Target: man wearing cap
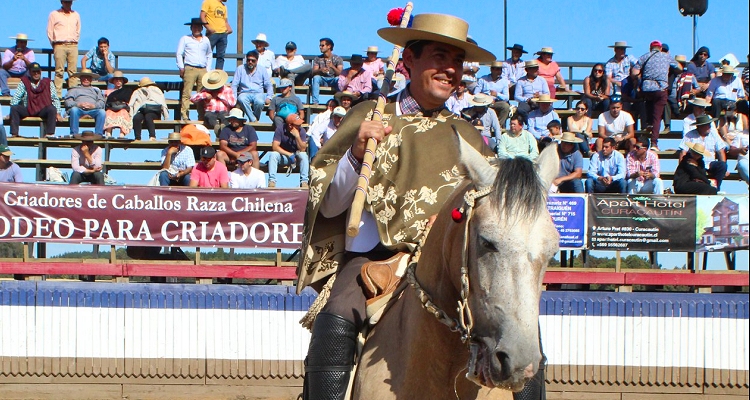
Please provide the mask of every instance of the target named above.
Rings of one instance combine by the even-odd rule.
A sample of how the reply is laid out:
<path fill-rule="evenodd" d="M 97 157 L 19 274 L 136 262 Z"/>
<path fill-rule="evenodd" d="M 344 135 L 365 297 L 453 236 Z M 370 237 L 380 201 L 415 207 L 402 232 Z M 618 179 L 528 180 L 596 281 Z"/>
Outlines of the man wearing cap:
<path fill-rule="evenodd" d="M 710 114 L 717 119 L 721 116 L 721 112 L 727 110 L 735 110 L 737 101 L 744 98 L 746 95 L 741 81 L 736 76 L 736 71 L 731 65 L 724 65 L 721 70 L 723 74 L 712 79 L 709 84 L 705 92 L 706 96 L 706 101 L 711 103 Z"/>
<path fill-rule="evenodd" d="M 457 115 L 461 115 L 464 109 L 471 107 L 470 101 L 473 97 L 471 94 L 467 93 L 467 85 L 472 81 L 468 81 L 462 78 L 456 91 L 450 96 L 445 105 L 447 109 Z"/>
<path fill-rule="evenodd" d="M 297 46 L 295 42 L 290 41 L 285 44 L 286 55 L 280 55 L 275 59 L 274 70 L 279 77 L 290 79 L 296 85 L 304 85 L 310 75 L 313 66 L 301 56 L 296 54 Z"/>
<path fill-rule="evenodd" d="M 228 17 L 227 8 L 225 4 L 226 0 L 204 0 L 201 7 L 200 16 L 201 21 L 206 29 L 206 36 L 208 37 L 211 47 L 216 54 L 216 60 L 215 69 L 223 70 L 225 53 L 228 42 L 228 35 L 233 33 Z"/>
<path fill-rule="evenodd" d="M 292 113 L 287 116 L 286 123 L 277 126 L 275 130 L 272 142 L 272 150 L 269 154 L 268 168 L 269 174 L 269 179 L 268 188 L 276 187 L 277 179 L 276 175 L 279 166 L 288 166 L 292 169 L 294 164 L 299 165 L 300 171 L 300 187 L 304 188 L 308 188 L 309 162 L 308 155 L 306 151 L 308 146 L 308 136 L 305 129 L 301 126 L 304 122 L 297 113 Z"/>
<path fill-rule="evenodd" d="M 583 168 L 583 157 L 580 151 L 578 151 L 578 145 L 583 142 L 583 139 L 579 138 L 572 132 L 563 132 L 558 149 L 558 154 L 560 161 L 560 168 L 558 176 L 553 180 L 551 192 L 562 193 L 584 193 L 584 186 L 581 180 Z"/>
<path fill-rule="evenodd" d="M 211 67 L 211 63 L 213 55 L 210 40 L 202 34 L 203 28 L 203 21 L 199 18 L 192 18 L 190 22 L 183 24 L 190 26 L 191 34 L 181 37 L 176 52 L 176 60 L 179 74 L 183 81 L 181 96 L 181 120 L 184 122 L 189 120 L 190 97 L 194 86 L 196 86 L 196 91 L 200 92 L 202 88 L 202 78 Z"/>
<path fill-rule="evenodd" d="M 92 80 L 98 78 L 98 75 L 93 73 L 86 68 L 80 72 L 73 75 L 80 80 L 80 85 L 68 90 L 64 99 L 64 104 L 68 114 L 70 123 L 70 131 L 71 135 L 75 135 L 79 133 L 79 125 L 80 119 L 83 115 L 87 115 L 91 117 L 95 120 L 95 132 L 98 136 L 103 134 L 104 125 L 106 117 L 105 106 L 105 99 L 103 93 L 99 88 L 91 86 Z"/>
<path fill-rule="evenodd" d="M 81 60 L 81 70 L 87 68 L 85 63 L 89 62 L 88 68 L 94 73 L 99 75 L 99 81 L 108 82 L 112 75 L 115 70 L 115 56 L 110 50 L 110 42 L 106 37 L 102 37 L 97 41 L 97 46 L 91 49 Z M 107 88 L 109 89 L 113 89 L 115 85 L 108 83 Z"/>
<path fill-rule="evenodd" d="M 334 43 L 330 38 L 321 38 L 319 44 L 321 54 L 313 59 L 311 94 L 311 103 L 317 105 L 319 102 L 320 86 L 336 87 L 337 80 L 343 69 L 343 59 L 333 53 Z"/>
<path fill-rule="evenodd" d="M 29 74 L 21 78 L 21 82 L 17 87 L 10 102 L 11 107 L 10 112 L 10 136 L 19 136 L 19 129 L 21 120 L 27 117 L 41 117 L 45 125 L 44 133 L 49 137 L 55 135 L 56 122 L 62 120 L 62 112 L 61 103 L 56 90 L 51 89 L 52 83 L 49 78 L 42 78 L 41 66 L 36 62 L 29 65 Z"/>
<path fill-rule="evenodd" d="M 229 112 L 236 104 L 237 100 L 231 87 L 227 85 L 228 76 L 225 71 L 216 69 L 204 74 L 202 81 L 203 88 L 189 99 L 196 105 L 199 111 L 199 115 L 203 111 L 203 117 L 204 125 L 209 129 L 214 129 L 218 134 L 221 126 L 226 124 L 226 118 Z"/>
<path fill-rule="evenodd" d="M 189 186 L 191 177 L 190 175 L 196 163 L 194 154 L 191 148 L 181 143 L 181 134 L 178 132 L 173 132 L 168 135 L 168 145 L 161 153 L 161 170 L 159 174 L 159 182 L 160 186 Z"/>
<path fill-rule="evenodd" d="M 628 153 L 626 160 L 628 183 L 628 194 L 653 194 L 662 195 L 664 189 L 662 180 L 660 177 L 660 162 L 657 154 L 649 149 L 650 145 L 648 137 L 639 137 L 632 147 L 632 151 Z"/>
<path fill-rule="evenodd" d="M 0 183 L 5 182 L 14 182 L 18 183 L 23 182 L 22 172 L 19 166 L 11 161 L 12 152 L 6 144 L 0 144 Z"/>
<path fill-rule="evenodd" d="M 373 77 L 369 70 L 363 68 L 363 59 L 361 55 L 357 54 L 353 54 L 350 59 L 350 67 L 346 69 L 342 70 L 337 80 L 338 91 L 347 91 L 353 94 L 355 102 L 367 97 L 373 90 L 372 83 Z"/>
<path fill-rule="evenodd" d="M 522 45 L 518 44 L 515 44 L 511 47 L 507 47 L 506 49 L 511 51 L 511 57 L 507 59 L 503 62 L 502 77 L 507 79 L 509 83 L 509 93 L 515 95 L 515 85 L 522 77 L 526 75 L 525 67 L 525 63 L 521 58 L 523 54 L 528 54 L 528 52 L 524 50 Z"/>
<path fill-rule="evenodd" d="M 241 110 L 235 108 L 230 111 L 228 119 L 228 125 L 221 130 L 219 137 L 220 146 L 217 155 L 218 160 L 228 166 L 238 159 L 239 155 L 243 153 L 248 153 L 252 155 L 256 161 L 256 165 L 259 165 L 259 158 L 257 150 L 258 135 L 252 126 L 244 124 L 247 121 Z"/>
<path fill-rule="evenodd" d="M 707 115 L 707 109 L 712 105 L 703 98 L 694 98 L 687 101 L 690 106 L 691 114 L 687 115 L 683 120 L 683 134 L 691 131 L 696 128 L 695 123 L 697 118 L 702 115 Z M 719 132 L 715 123 L 711 122 L 711 127 L 710 129 L 713 134 L 719 135 Z"/>
<path fill-rule="evenodd" d="M 536 60 L 525 61 L 525 67 L 526 75 L 518 80 L 515 89 L 515 99 L 518 103 L 517 113 L 523 116 L 526 121 L 530 111 L 538 107 L 537 100 L 542 94 L 550 95 L 549 87 L 546 80 L 538 76 L 539 66 Z"/>
<path fill-rule="evenodd" d="M 633 69 L 640 74 L 640 90 L 645 100 L 646 121 L 651 130 L 651 145 L 653 149 L 658 151 L 658 141 L 664 109 L 667 104 L 668 92 L 668 74 L 672 60 L 666 53 L 661 52 L 661 41 L 652 41 L 650 45 L 650 51 L 639 58 Z"/>
<path fill-rule="evenodd" d="M 10 39 L 16 39 L 16 45 L 5 50 L 2 56 L 2 68 L 0 68 L 0 95 L 5 96 L 10 96 L 10 91 L 8 85 L 8 78 L 13 77 L 20 78 L 27 74 L 29 65 L 35 62 L 35 53 L 31 49 L 27 47 L 28 41 L 34 39 L 29 39 L 25 33 L 20 33 Z"/>
<path fill-rule="evenodd" d="M 64 73 L 67 67 L 68 79 L 68 88 L 77 86 L 78 82 L 74 75 L 77 71 L 78 45 L 80 34 L 81 25 L 80 16 L 76 11 L 72 10 L 72 0 L 61 0 L 61 8 L 53 11 L 49 14 L 47 28 L 47 34 L 50 44 L 53 49 L 53 54 L 55 62 L 55 86 L 59 97 L 62 96 L 62 86 Z"/>
<path fill-rule="evenodd" d="M 612 97 L 609 110 L 600 114 L 597 121 L 599 137 L 596 140 L 596 150 L 601 151 L 604 139 L 611 138 L 616 142 L 616 148 L 629 151 L 632 146 L 635 142 L 635 124 L 631 115 L 626 111 L 622 111 L 622 104 L 620 96 L 616 95 Z"/>
<path fill-rule="evenodd" d="M 552 106 L 555 100 L 547 94 L 543 94 L 538 97 L 536 101 L 538 108 L 531 111 L 528 115 L 527 125 L 528 131 L 532 133 L 537 140 L 538 140 L 548 137 L 550 133 L 547 127 L 550 122 L 554 120 L 560 121 L 560 117 L 554 110 Z"/>
<path fill-rule="evenodd" d="M 259 33 L 256 38 L 251 41 L 254 45 L 256 50 L 258 53 L 258 61 L 257 66 L 262 69 L 266 71 L 269 77 L 273 74 L 274 65 L 276 56 L 271 50 L 268 50 L 269 44 L 266 35 L 263 33 Z"/>
<path fill-rule="evenodd" d="M 268 108 L 268 114 L 273 123 L 274 128 L 284 124 L 287 116 L 292 113 L 297 113 L 304 121 L 304 113 L 303 104 L 300 98 L 294 93 L 294 89 L 292 81 L 289 79 L 281 79 L 277 89 L 282 93 L 272 98 Z"/>
<path fill-rule="evenodd" d="M 189 187 L 212 188 L 229 188 L 229 177 L 227 168 L 222 162 L 217 162 L 216 155 L 216 150 L 210 146 L 205 146 L 200 151 L 200 160 L 191 171 Z"/>
<path fill-rule="evenodd" d="M 593 154 L 590 160 L 586 188 L 587 193 L 626 193 L 627 183 L 626 185 L 627 168 L 625 158 L 620 152 L 616 150 L 616 143 L 613 137 L 608 137 L 603 139 L 602 149 Z"/>
<path fill-rule="evenodd" d="M 250 153 L 241 153 L 238 157 L 236 161 L 238 168 L 233 171 L 230 175 L 229 187 L 237 189 L 262 189 L 266 188 L 265 174 L 261 170 L 254 167 L 257 162 Z"/>
<path fill-rule="evenodd" d="M 87 130 L 79 134 L 75 134 L 74 137 L 81 140 L 81 144 L 73 148 L 71 154 L 71 166 L 73 170 L 69 183 L 72 185 L 84 182 L 88 182 L 95 185 L 104 185 L 104 175 L 102 171 L 102 148 L 93 143 L 94 141 L 102 139 L 102 134 L 95 134 L 93 131 Z"/>
<path fill-rule="evenodd" d="M 539 155 L 537 142 L 534 136 L 528 131 L 523 128 L 523 122 L 520 116 L 514 115 L 511 119 L 510 124 L 510 128 L 507 133 L 499 136 L 497 147 L 497 153 L 499 158 L 505 158 L 524 157 L 532 161 L 536 160 Z"/>
<path fill-rule="evenodd" d="M 509 95 L 509 81 L 502 76 L 504 62 L 496 60 L 491 64 L 490 73 L 479 78 L 478 81 L 477 92 L 489 95 L 495 100 L 491 107 L 496 112 L 501 128 L 505 128 L 506 121 L 510 112 Z"/>
<path fill-rule="evenodd" d="M 238 67 L 233 78 L 231 87 L 237 99 L 238 104 L 243 110 L 251 122 L 255 122 L 259 120 L 264 106 L 270 104 L 273 94 L 273 85 L 269 74 L 266 69 L 258 66 L 259 58 L 259 53 L 255 50 L 248 51 L 245 57 L 246 61 L 244 65 Z"/>
<path fill-rule="evenodd" d="M 681 151 L 680 158 L 681 160 L 690 149 L 689 144 L 701 144 L 706 152 L 703 158 L 706 165 L 707 165 L 708 176 L 716 180 L 716 187 L 720 190 L 721 184 L 725 177 L 727 172 L 726 151 L 730 148 L 725 141 L 716 133 L 712 132 L 711 127 L 716 120 L 707 115 L 696 116 L 695 129 L 685 133 L 679 147 Z"/>
<path fill-rule="evenodd" d="M 605 66 L 605 72 L 609 83 L 613 85 L 616 93 L 621 92 L 622 82 L 624 80 L 630 75 L 631 68 L 636 64 L 638 59 L 631 55 L 626 54 L 627 48 L 632 48 L 624 41 L 617 41 L 613 44 L 615 45 L 607 46 L 614 49 L 614 56 L 608 60 Z"/>
<path fill-rule="evenodd" d="M 319 148 L 323 146 L 337 131 L 343 119 L 347 112 L 343 107 L 338 106 L 332 111 L 331 116 L 327 125 L 319 124 L 314 129 L 310 128 L 309 135 L 310 138 L 308 142 L 309 146 L 310 159 L 313 159 Z"/>

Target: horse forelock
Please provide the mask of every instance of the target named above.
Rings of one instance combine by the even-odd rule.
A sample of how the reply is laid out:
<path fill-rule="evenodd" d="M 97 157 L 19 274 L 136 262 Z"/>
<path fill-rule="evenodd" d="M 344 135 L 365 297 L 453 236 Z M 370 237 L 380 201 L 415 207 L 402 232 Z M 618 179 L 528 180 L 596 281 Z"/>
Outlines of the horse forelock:
<path fill-rule="evenodd" d="M 524 219 L 528 220 L 536 217 L 546 209 L 546 199 L 544 185 L 533 164 L 529 159 L 518 157 L 517 158 L 497 160 L 498 172 L 493 185 L 493 193 L 490 197 L 493 206 L 500 210 L 502 218 L 515 220 Z"/>

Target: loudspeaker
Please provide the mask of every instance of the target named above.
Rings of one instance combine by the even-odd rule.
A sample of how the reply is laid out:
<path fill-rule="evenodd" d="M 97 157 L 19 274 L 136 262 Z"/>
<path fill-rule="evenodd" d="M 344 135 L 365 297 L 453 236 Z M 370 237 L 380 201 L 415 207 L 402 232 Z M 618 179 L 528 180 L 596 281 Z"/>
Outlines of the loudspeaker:
<path fill-rule="evenodd" d="M 708 5 L 708 0 L 678 0 L 678 7 L 680 12 L 683 16 L 696 15 L 701 16 L 707 11 Z"/>

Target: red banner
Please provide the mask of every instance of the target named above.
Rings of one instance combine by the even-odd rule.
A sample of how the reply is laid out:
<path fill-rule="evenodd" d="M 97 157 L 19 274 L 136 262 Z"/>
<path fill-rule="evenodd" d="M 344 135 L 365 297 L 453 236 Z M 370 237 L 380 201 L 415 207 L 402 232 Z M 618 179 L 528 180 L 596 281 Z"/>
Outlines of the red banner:
<path fill-rule="evenodd" d="M 298 249 L 302 240 L 304 215 L 308 192 L 304 190 L 277 190 L 199 189 L 168 187 L 134 187 L 85 185 L 79 186 L 2 183 L 0 187 L 0 241 L 58 242 L 150 246 L 191 246 L 254 247 Z"/>

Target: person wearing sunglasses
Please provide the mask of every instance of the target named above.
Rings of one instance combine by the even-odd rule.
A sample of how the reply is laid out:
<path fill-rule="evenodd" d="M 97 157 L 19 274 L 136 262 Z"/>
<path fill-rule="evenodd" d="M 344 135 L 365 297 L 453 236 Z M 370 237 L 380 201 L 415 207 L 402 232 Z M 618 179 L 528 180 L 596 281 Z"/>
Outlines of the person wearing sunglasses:
<path fill-rule="evenodd" d="M 707 61 L 710 56 L 710 52 L 707 46 L 701 46 L 687 65 L 687 71 L 693 74 L 696 78 L 700 86 L 701 92 L 705 92 L 708 87 L 709 82 L 715 77 L 715 68 L 713 64 Z"/>
<path fill-rule="evenodd" d="M 663 194 L 664 187 L 662 179 L 660 177 L 660 162 L 657 154 L 649 149 L 650 145 L 649 139 L 645 136 L 637 139 L 626 159 L 628 183 L 628 194 Z"/>
<path fill-rule="evenodd" d="M 603 63 L 597 63 L 592 68 L 590 75 L 585 78 L 583 83 L 584 89 L 584 94 L 583 99 L 588 109 L 588 116 L 592 115 L 593 111 L 604 112 L 609 109 L 610 95 L 611 93 L 610 86 L 605 75 L 605 68 Z"/>
<path fill-rule="evenodd" d="M 567 126 L 569 131 L 575 134 L 575 136 L 582 140 L 579 142 L 575 142 L 583 156 L 588 157 L 590 149 L 589 144 L 593 138 L 592 131 L 593 119 L 588 116 L 588 107 L 582 99 L 575 105 L 575 114 L 567 117 Z"/>

